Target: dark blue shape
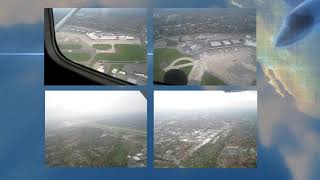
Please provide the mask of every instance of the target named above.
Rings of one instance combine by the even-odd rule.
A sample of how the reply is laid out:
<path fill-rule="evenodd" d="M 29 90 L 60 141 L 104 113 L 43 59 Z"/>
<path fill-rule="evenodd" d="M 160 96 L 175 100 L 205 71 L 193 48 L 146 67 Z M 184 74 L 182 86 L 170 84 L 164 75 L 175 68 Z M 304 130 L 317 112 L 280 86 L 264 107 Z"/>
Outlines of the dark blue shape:
<path fill-rule="evenodd" d="M 276 39 L 275 45 L 278 47 L 285 47 L 293 44 L 301 40 L 307 36 L 312 31 L 319 21 L 320 15 L 320 1 L 318 0 L 307 0 L 295 8 L 289 14 L 285 19 L 283 23 L 280 28 L 279 32 Z"/>

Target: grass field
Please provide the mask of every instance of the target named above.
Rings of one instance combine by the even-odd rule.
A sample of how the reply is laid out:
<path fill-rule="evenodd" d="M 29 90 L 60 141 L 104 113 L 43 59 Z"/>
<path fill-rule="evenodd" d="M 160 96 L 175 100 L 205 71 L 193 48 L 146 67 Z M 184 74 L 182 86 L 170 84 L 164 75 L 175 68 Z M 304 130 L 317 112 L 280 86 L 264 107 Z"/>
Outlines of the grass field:
<path fill-rule="evenodd" d="M 139 45 L 125 44 L 116 44 L 115 47 L 116 53 L 100 53 L 96 55 L 95 59 L 98 60 L 117 61 L 146 61 L 146 50 L 140 46 Z"/>
<path fill-rule="evenodd" d="M 73 61 L 88 61 L 91 57 L 89 53 L 81 52 L 82 53 L 78 52 L 80 53 L 68 52 L 63 52 L 63 55 L 67 58 Z"/>
<path fill-rule="evenodd" d="M 83 47 L 79 44 L 58 44 L 58 47 L 61 49 L 80 49 Z"/>
<path fill-rule="evenodd" d="M 183 57 L 185 57 L 187 56 L 183 54 L 178 51 L 179 50 L 168 48 L 156 48 L 158 49 L 154 49 L 154 81 L 161 82 L 163 81 L 164 72 L 161 67 L 161 64 L 165 64 L 168 65 L 173 61 L 176 59 Z M 189 70 L 189 72 L 188 75 L 190 72 Z"/>
<path fill-rule="evenodd" d="M 111 150 L 107 155 L 104 163 L 111 167 L 123 167 L 127 166 L 127 158 L 128 152 L 125 147 L 125 146 L 126 145 L 119 142 L 118 143 L 113 146 L 112 146 Z"/>
<path fill-rule="evenodd" d="M 185 67 L 179 69 L 185 72 L 188 77 L 190 73 L 193 67 L 194 66 L 189 66 Z"/>
<path fill-rule="evenodd" d="M 205 72 L 202 77 L 201 84 L 202 85 L 226 85 L 226 83 L 220 79 L 206 72 Z"/>
<path fill-rule="evenodd" d="M 173 65 L 179 65 L 184 64 L 191 63 L 191 61 L 187 60 L 182 60 L 177 62 Z"/>
<path fill-rule="evenodd" d="M 109 44 L 93 44 L 93 46 L 92 47 L 97 49 L 100 50 L 108 50 L 112 48 L 113 47 Z"/>
<path fill-rule="evenodd" d="M 176 41 L 169 39 L 166 40 L 167 46 L 177 46 L 178 44 Z"/>

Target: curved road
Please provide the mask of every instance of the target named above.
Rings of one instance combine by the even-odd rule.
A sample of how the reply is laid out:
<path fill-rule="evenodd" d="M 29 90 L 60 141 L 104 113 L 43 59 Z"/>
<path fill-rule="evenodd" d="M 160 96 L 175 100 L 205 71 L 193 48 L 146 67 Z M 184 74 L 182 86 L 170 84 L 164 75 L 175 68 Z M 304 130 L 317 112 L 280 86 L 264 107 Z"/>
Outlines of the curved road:
<path fill-rule="evenodd" d="M 171 64 L 162 70 L 164 70 L 166 72 L 172 69 L 178 69 L 189 66 L 193 66 L 194 65 L 194 61 L 195 61 L 193 58 L 189 57 L 183 57 L 179 58 L 171 62 Z M 182 64 L 178 65 L 174 65 L 177 63 L 181 61 L 185 61 L 183 60 L 192 61 L 189 63 Z"/>

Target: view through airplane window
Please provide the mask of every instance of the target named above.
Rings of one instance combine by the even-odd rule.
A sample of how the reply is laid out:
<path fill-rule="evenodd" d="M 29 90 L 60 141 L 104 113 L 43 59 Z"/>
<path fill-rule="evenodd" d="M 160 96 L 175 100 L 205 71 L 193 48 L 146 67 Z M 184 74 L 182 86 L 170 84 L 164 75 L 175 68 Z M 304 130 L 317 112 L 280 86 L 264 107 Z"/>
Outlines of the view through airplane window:
<path fill-rule="evenodd" d="M 53 8 L 56 36 L 56 41 L 60 50 L 65 57 L 74 62 L 78 63 L 87 67 L 114 77 L 134 84 L 143 85 L 147 83 L 147 62 L 146 49 L 147 41 L 146 18 L 146 9 L 138 8 L 133 9 L 129 8 Z"/>
<path fill-rule="evenodd" d="M 175 84 L 179 83 L 177 76 L 183 76 L 186 78 L 180 78 L 180 82 L 186 80 L 188 85 L 229 85 L 252 86 L 256 85 L 256 14 L 255 9 L 237 8 L 212 8 L 208 9 L 155 9 L 153 18 L 154 30 L 154 81 Z"/>

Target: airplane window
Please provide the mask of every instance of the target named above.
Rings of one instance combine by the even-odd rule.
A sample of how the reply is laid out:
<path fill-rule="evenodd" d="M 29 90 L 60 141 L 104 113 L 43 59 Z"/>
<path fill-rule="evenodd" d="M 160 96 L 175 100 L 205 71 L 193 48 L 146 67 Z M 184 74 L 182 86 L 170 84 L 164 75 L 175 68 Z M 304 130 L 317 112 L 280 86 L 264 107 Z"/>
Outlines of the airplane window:
<path fill-rule="evenodd" d="M 225 85 L 256 86 L 256 13 L 255 9 L 245 8 L 211 8 L 209 9 L 155 9 L 153 17 L 154 35 L 154 81 L 162 83 L 179 85 L 183 84 L 194 85 Z"/>
<path fill-rule="evenodd" d="M 147 44 L 146 15 L 146 9 L 138 8 L 134 9 L 130 8 L 53 8 L 56 42 L 61 52 L 65 57 L 74 62 L 108 75 L 138 85 L 143 85 L 147 83 L 147 63 L 146 48 Z"/>

